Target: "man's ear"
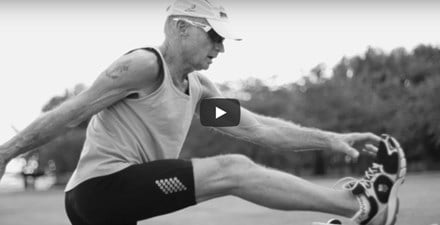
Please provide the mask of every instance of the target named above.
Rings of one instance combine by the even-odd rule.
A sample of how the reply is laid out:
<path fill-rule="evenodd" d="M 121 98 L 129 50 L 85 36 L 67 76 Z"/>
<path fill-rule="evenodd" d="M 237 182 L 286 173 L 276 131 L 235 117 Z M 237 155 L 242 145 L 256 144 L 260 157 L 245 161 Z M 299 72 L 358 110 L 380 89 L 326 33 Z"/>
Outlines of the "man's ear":
<path fill-rule="evenodd" d="M 189 27 L 189 24 L 181 20 L 178 20 L 176 24 L 176 28 L 177 28 L 179 34 L 182 35 L 186 36 L 187 35 L 187 31 Z"/>

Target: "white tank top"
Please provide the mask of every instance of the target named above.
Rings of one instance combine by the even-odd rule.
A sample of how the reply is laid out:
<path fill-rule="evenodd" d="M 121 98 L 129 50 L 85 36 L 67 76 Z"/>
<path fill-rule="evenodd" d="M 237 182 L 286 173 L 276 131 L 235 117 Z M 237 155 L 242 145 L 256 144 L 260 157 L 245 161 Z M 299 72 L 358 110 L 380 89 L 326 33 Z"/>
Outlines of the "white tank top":
<path fill-rule="evenodd" d="M 159 50 L 155 48 L 144 48 L 156 53 L 162 62 L 162 68 L 163 80 L 161 84 L 153 93 L 142 95 L 142 91 L 139 91 L 139 98 L 126 98 L 93 116 L 87 128 L 86 138 L 77 167 L 64 190 L 69 191 L 79 184 L 89 179 L 114 173 L 134 164 L 139 164 L 161 159 L 177 158 L 187 135 L 197 104 L 202 94 L 201 84 L 197 75 L 193 73 L 188 75 L 189 95 L 182 92 L 174 85 L 165 61 Z"/>

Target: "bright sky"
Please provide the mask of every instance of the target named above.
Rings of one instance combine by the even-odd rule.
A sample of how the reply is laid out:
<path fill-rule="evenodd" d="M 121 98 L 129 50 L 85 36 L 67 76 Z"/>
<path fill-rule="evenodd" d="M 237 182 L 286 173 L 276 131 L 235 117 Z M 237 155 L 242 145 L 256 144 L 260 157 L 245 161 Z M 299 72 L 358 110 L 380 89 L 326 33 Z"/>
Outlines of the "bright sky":
<path fill-rule="evenodd" d="M 157 45 L 161 43 L 163 36 L 163 24 L 165 17 L 165 9 L 169 1 L 139 1 L 135 0 L 115 1 L 91 0 L 87 1 L 49 0 L 30 1 L 16 0 L 1 0 L 0 5 L 0 101 L 2 105 L 0 117 L 0 143 L 5 142 L 15 134 L 10 125 L 22 129 L 38 116 L 43 105 L 52 97 L 63 93 L 65 88 L 71 88 L 78 83 L 90 85 L 97 75 L 116 58 L 130 49 L 150 44 Z M 242 79 L 249 77 L 267 79 L 274 75 L 278 76 L 277 83 L 295 81 L 316 65 L 324 61 L 330 70 L 344 55 L 351 56 L 364 52 L 368 46 L 378 47 L 388 51 L 399 46 L 410 49 L 421 43 L 440 46 L 440 3 L 428 0 L 420 0 L 413 3 L 401 1 L 364 1 L 348 0 L 326 1 L 309 0 L 297 1 L 277 0 L 265 1 L 227 0 L 223 3 L 235 27 L 243 35 L 244 40 L 240 42 L 227 41 L 225 44 L 226 52 L 214 61 L 210 69 L 203 72 L 217 82 Z"/>

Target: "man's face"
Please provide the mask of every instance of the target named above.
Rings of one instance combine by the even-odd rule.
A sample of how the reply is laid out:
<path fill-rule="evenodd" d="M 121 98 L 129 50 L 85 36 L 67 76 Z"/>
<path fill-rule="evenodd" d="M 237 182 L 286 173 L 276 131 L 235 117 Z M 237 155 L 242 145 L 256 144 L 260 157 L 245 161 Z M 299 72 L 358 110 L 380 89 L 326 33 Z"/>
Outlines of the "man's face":
<path fill-rule="evenodd" d="M 201 28 L 193 25 L 188 28 L 188 35 L 185 41 L 186 52 L 185 56 L 189 63 L 193 68 L 195 70 L 204 70 L 208 69 L 213 60 L 217 57 L 219 53 L 224 52 L 223 39 L 222 37 L 215 33 L 215 31 L 211 29 L 210 31 L 206 32 Z"/>

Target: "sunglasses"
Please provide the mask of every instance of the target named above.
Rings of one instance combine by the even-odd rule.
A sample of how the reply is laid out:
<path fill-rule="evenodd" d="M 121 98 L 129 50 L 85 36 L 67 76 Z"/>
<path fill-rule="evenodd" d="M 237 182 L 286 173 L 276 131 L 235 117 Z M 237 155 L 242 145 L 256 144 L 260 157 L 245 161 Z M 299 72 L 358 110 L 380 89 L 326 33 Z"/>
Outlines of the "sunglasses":
<path fill-rule="evenodd" d="M 180 20 L 190 24 L 196 27 L 200 28 L 206 32 L 211 41 L 212 41 L 215 43 L 221 44 L 224 40 L 224 38 L 217 33 L 210 25 L 205 24 L 189 20 L 190 19 L 180 18 L 176 18 L 172 19 L 175 21 L 179 21 Z"/>

